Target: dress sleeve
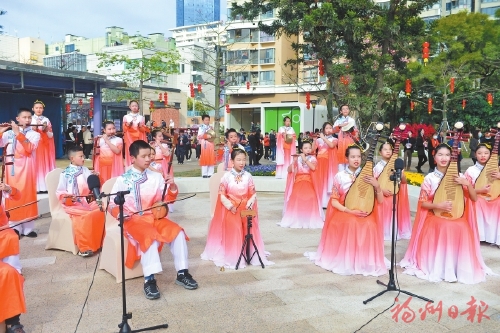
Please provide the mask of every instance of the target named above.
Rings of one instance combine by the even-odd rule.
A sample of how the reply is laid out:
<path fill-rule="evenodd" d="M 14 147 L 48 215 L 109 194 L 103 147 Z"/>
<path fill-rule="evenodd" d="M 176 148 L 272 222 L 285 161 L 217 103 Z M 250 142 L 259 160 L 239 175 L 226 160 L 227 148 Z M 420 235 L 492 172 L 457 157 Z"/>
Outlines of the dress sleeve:
<path fill-rule="evenodd" d="M 424 202 L 430 201 L 432 196 L 432 189 L 430 180 L 428 178 L 424 178 L 424 180 L 421 186 L 421 189 L 419 197 L 419 201 Z"/>
<path fill-rule="evenodd" d="M 340 201 L 341 193 L 340 194 L 341 184 L 339 183 L 339 179 L 338 177 L 334 177 L 334 181 L 333 183 L 332 190 L 331 199 L 335 199 L 338 201 Z"/>

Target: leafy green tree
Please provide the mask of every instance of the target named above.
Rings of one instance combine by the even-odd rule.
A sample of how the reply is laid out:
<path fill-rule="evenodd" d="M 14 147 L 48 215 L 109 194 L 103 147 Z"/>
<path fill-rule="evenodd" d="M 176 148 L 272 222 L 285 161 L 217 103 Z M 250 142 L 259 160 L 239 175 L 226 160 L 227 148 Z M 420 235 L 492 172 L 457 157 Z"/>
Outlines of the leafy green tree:
<path fill-rule="evenodd" d="M 176 50 L 162 51 L 156 50 L 152 41 L 142 39 L 132 43 L 134 48 L 141 51 L 141 57 L 133 59 L 126 55 L 102 53 L 98 53 L 99 61 L 98 67 L 100 68 L 120 65 L 124 66 L 123 72 L 113 75 L 119 79 L 122 80 L 132 87 L 138 87 L 139 91 L 139 97 L 142 106 L 143 98 L 143 88 L 144 84 L 153 80 L 157 82 L 166 82 L 169 74 L 179 73 L 179 63 L 181 58 L 179 54 Z"/>
<path fill-rule="evenodd" d="M 448 121 L 462 117 L 468 123 L 474 126 L 487 119 L 493 109 L 486 103 L 486 94 L 495 92 L 499 90 L 500 47 L 498 43 L 500 39 L 500 25 L 498 21 L 492 20 L 486 14 L 461 12 L 435 21 L 429 32 L 428 41 L 430 42 L 431 56 L 426 66 L 418 62 L 413 62 L 407 66 L 407 76 L 401 79 L 400 85 L 404 90 L 404 79 L 408 78 L 412 80 L 413 90 L 410 98 L 418 105 L 422 105 L 418 109 L 427 111 L 427 102 L 430 97 L 433 101 L 433 112 L 432 120 L 442 121 L 444 127 Z M 454 92 L 451 91 L 451 78 L 454 79 Z M 466 108 L 462 110 L 462 100 L 466 100 Z M 456 110 L 455 114 L 449 112 Z"/>
<path fill-rule="evenodd" d="M 379 6 L 371 0 L 301 0 L 293 1 L 271 0 L 251 0 L 241 5 L 232 2 L 232 16 L 242 15 L 249 20 L 255 19 L 260 14 L 274 9 L 278 17 L 270 26 L 258 21 L 259 28 L 270 35 L 290 37 L 300 36 L 297 42 L 291 44 L 296 53 L 296 57 L 287 61 L 285 65 L 298 66 L 305 63 L 308 55 L 315 54 L 317 59 L 323 60 L 327 81 L 326 91 L 317 93 L 326 98 L 328 110 L 332 111 L 333 101 L 338 105 L 345 103 L 351 104 L 364 115 L 376 120 L 382 113 L 383 104 L 393 96 L 388 91 L 386 79 L 388 73 L 403 71 L 408 60 L 419 51 L 426 24 L 417 16 L 427 6 L 433 4 L 436 0 L 390 0 L 388 6 Z"/>
<path fill-rule="evenodd" d="M 200 101 L 195 101 L 195 111 L 202 111 L 200 112 L 209 111 L 213 109 L 208 105 L 207 105 Z M 193 99 L 188 97 L 187 102 L 187 110 L 193 110 Z"/>

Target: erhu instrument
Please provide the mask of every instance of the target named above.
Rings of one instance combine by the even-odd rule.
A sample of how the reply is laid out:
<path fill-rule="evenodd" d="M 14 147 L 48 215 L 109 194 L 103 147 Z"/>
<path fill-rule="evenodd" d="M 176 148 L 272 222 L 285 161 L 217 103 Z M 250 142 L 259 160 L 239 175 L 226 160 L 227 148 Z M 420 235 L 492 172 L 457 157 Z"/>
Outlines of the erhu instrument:
<path fill-rule="evenodd" d="M 169 184 L 165 183 L 162 195 L 161 200 L 153 204 L 153 206 L 147 210 L 151 210 L 155 220 L 158 220 L 167 216 L 168 214 L 168 204 L 169 202 L 165 202 L 164 200 L 166 193 L 168 185 Z M 174 153 L 176 149 L 178 137 L 178 133 L 176 136 L 174 132 L 172 143 L 172 149 L 169 162 L 168 161 L 167 173 L 165 174 L 169 175 L 170 173 L 173 161 Z"/>
<path fill-rule="evenodd" d="M 6 161 L 7 157 L 12 157 L 15 155 L 13 154 L 7 154 L 7 149 L 10 143 L 6 143 L 4 147 L 3 148 L 2 162 L 0 178 L 0 183 L 4 183 L 5 175 L 5 171 L 6 165 L 12 165 L 15 163 L 13 162 L 8 162 Z M 3 191 L 0 191 L 0 206 L 3 202 Z M 10 218 L 10 215 L 7 210 L 6 212 L 5 212 L 8 218 Z"/>
<path fill-rule="evenodd" d="M 500 121 L 497 125 L 497 129 L 490 129 L 491 133 L 495 134 L 493 148 L 490 157 L 480 174 L 476 180 L 475 184 L 475 188 L 478 189 L 484 188 L 486 185 L 490 185 L 491 187 L 489 192 L 484 194 L 479 194 L 489 201 L 498 198 L 500 194 L 500 179 L 491 179 L 491 173 L 499 170 L 498 167 L 500 136 Z"/>
<path fill-rule="evenodd" d="M 377 125 L 376 131 L 371 138 L 371 144 L 368 149 L 366 161 L 359 174 L 346 194 L 344 206 L 352 210 L 360 210 L 369 214 L 373 211 L 375 199 L 375 191 L 372 185 L 368 183 L 363 179 L 367 176 L 373 176 L 373 160 L 377 141 L 381 135 L 380 132 L 383 128 L 382 124 Z"/>
<path fill-rule="evenodd" d="M 395 162 L 398 157 L 400 146 L 400 142 L 406 138 L 406 136 L 403 132 L 406 126 L 407 125 L 401 124 L 399 128 L 395 128 L 393 131 L 394 145 L 393 149 L 393 153 L 379 176 L 378 181 L 382 190 L 387 190 L 393 192 L 394 190 L 394 185 L 392 180 L 390 180 L 390 177 L 393 173 L 395 166 Z M 396 186 L 396 193 L 393 194 L 399 194 L 399 186 Z"/>
<path fill-rule="evenodd" d="M 449 132 L 453 135 L 454 144 L 453 142 L 451 160 L 445 174 L 441 180 L 433 198 L 433 203 L 437 204 L 448 201 L 452 202 L 452 208 L 451 212 L 438 209 L 433 209 L 434 215 L 447 219 L 453 220 L 463 217 L 465 206 L 465 200 L 462 185 L 455 182 L 455 178 L 459 175 L 458 170 L 458 149 L 459 143 L 465 139 L 468 139 L 468 135 L 463 133 L 463 123 L 457 122 L 455 126 L 456 131 Z"/>

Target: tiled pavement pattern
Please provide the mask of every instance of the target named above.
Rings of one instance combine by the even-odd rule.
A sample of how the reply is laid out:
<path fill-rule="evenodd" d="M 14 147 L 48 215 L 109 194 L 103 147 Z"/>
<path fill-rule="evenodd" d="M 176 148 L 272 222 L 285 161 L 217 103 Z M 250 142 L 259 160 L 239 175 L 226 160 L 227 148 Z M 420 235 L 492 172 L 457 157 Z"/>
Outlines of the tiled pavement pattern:
<path fill-rule="evenodd" d="M 157 279 L 162 296 L 156 301 L 147 300 L 143 294 L 143 278 L 127 280 L 128 310 L 134 314 L 129 324 L 135 329 L 167 322 L 170 327 L 165 332 L 353 332 L 379 312 L 391 305 L 396 295 L 392 291 L 363 306 L 362 301 L 382 290 L 374 277 L 342 276 L 328 272 L 316 266 L 302 255 L 306 251 L 315 251 L 322 230 L 285 229 L 276 225 L 280 218 L 284 194 L 259 193 L 260 223 L 264 242 L 275 264 L 264 269 L 257 265 L 236 271 L 229 270 L 221 271 L 210 262 L 200 260 L 200 254 L 204 248 L 209 221 L 209 199 L 206 193 L 175 204 L 175 212 L 168 216 L 183 226 L 191 239 L 189 243 L 190 271 L 201 287 L 192 292 L 174 284 L 175 272 L 169 248 L 164 248 L 161 255 L 164 271 Z M 85 259 L 62 251 L 43 250 L 51 218 L 47 217 L 37 221 L 36 228 L 40 236 L 36 239 L 21 239 L 21 256 L 24 267 L 25 289 L 28 312 L 20 317 L 28 332 L 45 333 L 66 333 L 74 331 L 91 280 L 97 257 Z M 410 323 L 403 323 L 403 310 L 398 317 L 399 322 L 395 322 L 390 311 L 380 316 L 360 332 L 500 332 L 500 276 L 488 276 L 486 282 L 475 285 L 467 285 L 456 283 L 431 283 L 403 274 L 399 267 L 398 276 L 402 289 L 442 302 L 442 317 L 438 323 L 438 313 L 428 314 L 423 321 L 419 309 L 426 307 L 423 301 L 412 299 L 409 306 L 415 312 L 415 319 Z M 117 324 L 121 322 L 122 307 L 121 298 L 121 285 L 116 283 L 114 277 L 98 269 L 78 331 L 82 333 L 118 332 Z M 486 262 L 496 273 L 500 273 L 500 249 L 483 244 L 481 249 Z M 462 313 L 467 307 L 472 295 L 477 301 L 476 315 L 471 323 Z M 398 241 L 397 256 L 399 261 L 406 250 L 408 241 Z M 490 319 L 483 318 L 481 323 L 477 323 L 479 310 L 484 308 L 479 301 L 489 305 L 485 313 Z M 457 305 L 459 313 L 456 319 L 449 318 L 448 308 Z M 405 302 L 409 297 L 401 294 L 398 304 Z M 389 258 L 390 242 L 385 242 L 386 254 Z M 379 278 L 385 282 L 389 279 L 386 275 Z"/>

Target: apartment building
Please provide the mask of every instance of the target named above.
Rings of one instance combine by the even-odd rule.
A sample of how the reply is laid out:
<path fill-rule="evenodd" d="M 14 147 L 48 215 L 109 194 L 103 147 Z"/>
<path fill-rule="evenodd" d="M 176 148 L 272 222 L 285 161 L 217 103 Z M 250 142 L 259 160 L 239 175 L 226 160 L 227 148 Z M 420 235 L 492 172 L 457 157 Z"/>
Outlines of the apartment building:
<path fill-rule="evenodd" d="M 2 34 L 0 37 L 0 59 L 4 60 L 17 62 L 25 64 L 38 65 L 43 65 L 43 58 L 45 54 L 45 42 L 41 39 L 30 37 L 24 37 L 20 38 L 13 36 Z"/>

